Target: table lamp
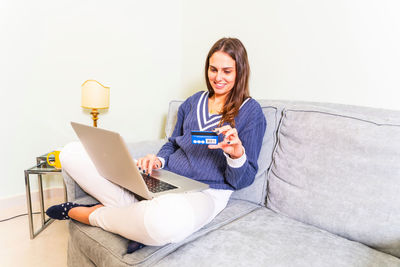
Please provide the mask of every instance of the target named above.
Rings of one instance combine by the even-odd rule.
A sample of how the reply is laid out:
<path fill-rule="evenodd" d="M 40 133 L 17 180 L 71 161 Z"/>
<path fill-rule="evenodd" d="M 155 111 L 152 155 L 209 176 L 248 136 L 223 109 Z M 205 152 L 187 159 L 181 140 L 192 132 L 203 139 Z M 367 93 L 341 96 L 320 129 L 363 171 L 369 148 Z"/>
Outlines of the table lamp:
<path fill-rule="evenodd" d="M 105 109 L 109 108 L 110 88 L 104 86 L 98 82 L 94 80 L 87 80 L 82 84 L 81 89 L 82 87 L 81 94 L 81 105 L 83 108 L 92 109 L 91 113 L 93 121 L 93 126 L 97 128 L 97 122 L 99 113 L 97 109 Z"/>

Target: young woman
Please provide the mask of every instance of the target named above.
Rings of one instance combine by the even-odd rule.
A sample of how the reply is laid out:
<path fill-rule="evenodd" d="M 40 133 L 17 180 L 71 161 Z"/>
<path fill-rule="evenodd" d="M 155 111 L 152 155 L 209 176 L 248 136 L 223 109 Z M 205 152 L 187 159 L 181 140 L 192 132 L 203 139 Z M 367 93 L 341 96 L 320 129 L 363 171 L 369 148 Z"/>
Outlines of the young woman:
<path fill-rule="evenodd" d="M 179 108 L 176 125 L 172 135 L 156 155 L 149 155 L 138 160 L 137 167 L 145 173 L 150 173 L 155 169 L 162 168 L 193 179 L 209 184 L 209 189 L 198 192 L 180 194 L 174 193 L 164 195 L 151 200 L 138 201 L 133 194 L 100 176 L 81 145 L 77 143 L 68 144 L 62 151 L 60 158 L 63 168 L 85 191 L 99 200 L 101 204 L 89 206 L 72 203 L 65 203 L 48 208 L 47 215 L 57 219 L 74 219 L 83 223 L 99 227 L 127 238 L 148 245 L 160 246 L 172 242 L 179 242 L 208 223 L 225 208 L 233 191 L 246 187 L 253 182 L 258 169 L 257 161 L 266 127 L 266 121 L 259 104 L 249 96 L 248 82 L 250 73 L 246 49 L 237 38 L 222 38 L 215 43 L 208 54 L 205 66 L 205 75 L 208 91 L 201 91 L 188 98 Z M 215 145 L 196 145 L 191 143 L 191 130 L 212 130 L 223 136 L 223 141 Z"/>

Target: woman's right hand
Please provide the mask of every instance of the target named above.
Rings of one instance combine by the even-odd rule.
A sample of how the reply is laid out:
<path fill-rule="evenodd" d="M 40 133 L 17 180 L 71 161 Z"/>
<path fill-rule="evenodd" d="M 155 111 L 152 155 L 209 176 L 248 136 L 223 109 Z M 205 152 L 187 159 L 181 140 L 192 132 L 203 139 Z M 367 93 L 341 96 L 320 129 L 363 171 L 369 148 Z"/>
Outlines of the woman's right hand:
<path fill-rule="evenodd" d="M 139 170 L 145 172 L 143 173 L 151 174 L 153 169 L 157 169 L 161 168 L 162 163 L 161 162 L 156 155 L 152 154 L 148 154 L 148 155 L 144 157 L 137 160 L 137 166 L 139 169 Z"/>

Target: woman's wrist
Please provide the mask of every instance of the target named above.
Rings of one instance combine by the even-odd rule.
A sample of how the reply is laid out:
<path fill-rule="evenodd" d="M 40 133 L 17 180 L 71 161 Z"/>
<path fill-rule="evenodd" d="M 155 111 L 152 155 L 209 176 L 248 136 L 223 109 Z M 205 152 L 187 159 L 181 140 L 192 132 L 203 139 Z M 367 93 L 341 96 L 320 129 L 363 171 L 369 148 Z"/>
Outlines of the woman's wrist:
<path fill-rule="evenodd" d="M 225 158 L 226 156 L 227 163 L 230 167 L 234 168 L 238 168 L 242 167 L 245 163 L 247 159 L 244 147 L 242 147 L 243 151 L 243 153 L 240 157 L 236 158 L 235 159 L 231 157 L 231 156 L 224 152 Z"/>
<path fill-rule="evenodd" d="M 157 160 L 160 164 L 159 168 L 164 168 L 165 163 L 165 159 L 161 157 L 157 157 Z"/>
<path fill-rule="evenodd" d="M 237 159 L 243 156 L 244 155 L 244 151 L 245 151 L 243 146 L 241 144 L 240 150 L 241 152 L 236 154 L 232 153 L 233 154 L 228 154 L 230 158 L 235 159 Z"/>

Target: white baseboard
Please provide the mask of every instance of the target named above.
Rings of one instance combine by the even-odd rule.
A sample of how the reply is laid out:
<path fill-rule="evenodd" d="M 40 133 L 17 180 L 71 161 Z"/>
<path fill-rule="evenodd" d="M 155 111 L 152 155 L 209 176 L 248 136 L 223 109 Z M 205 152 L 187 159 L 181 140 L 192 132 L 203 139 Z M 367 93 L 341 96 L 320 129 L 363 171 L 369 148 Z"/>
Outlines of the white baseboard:
<path fill-rule="evenodd" d="M 25 213 L 27 213 L 27 203 L 26 194 L 22 194 L 9 197 L 0 199 L 0 220 L 2 220 L 14 216 Z M 65 193 L 64 187 L 54 187 L 52 188 L 48 188 L 43 190 L 43 197 L 46 208 L 46 203 L 57 201 L 63 201 Z M 35 192 L 31 192 L 31 197 L 32 207 L 33 211 L 37 211 L 40 209 L 39 202 L 39 192 L 37 191 Z"/>

